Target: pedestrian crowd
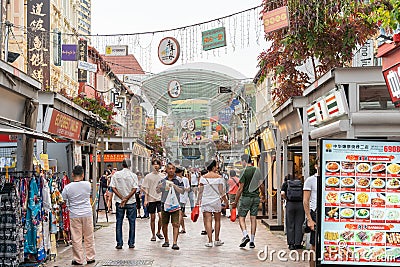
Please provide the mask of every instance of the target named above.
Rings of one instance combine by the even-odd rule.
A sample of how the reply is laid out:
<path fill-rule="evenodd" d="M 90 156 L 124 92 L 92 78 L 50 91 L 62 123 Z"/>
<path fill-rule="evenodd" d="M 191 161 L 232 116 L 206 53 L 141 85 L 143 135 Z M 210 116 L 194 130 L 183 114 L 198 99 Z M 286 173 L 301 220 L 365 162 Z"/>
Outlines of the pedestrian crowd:
<path fill-rule="evenodd" d="M 174 250 L 179 250 L 178 240 L 179 234 L 186 234 L 185 224 L 186 207 L 189 203 L 192 212 L 197 205 L 203 215 L 204 229 L 203 234 L 207 235 L 209 241 L 205 243 L 205 247 L 221 246 L 225 243 L 220 239 L 221 231 L 221 216 L 224 216 L 227 208 L 231 210 L 238 208 L 238 216 L 243 238 L 239 243 L 239 247 L 245 247 L 250 241 L 250 248 L 255 248 L 256 217 L 260 201 L 265 201 L 265 193 L 263 179 L 259 169 L 251 165 L 251 158 L 247 155 L 243 155 L 241 159 L 244 168 L 240 176 L 233 170 L 228 173 L 221 171 L 217 160 L 208 161 L 203 170 L 187 169 L 181 166 L 179 161 L 167 163 L 162 173 L 162 165 L 159 159 L 152 160 L 152 171 L 144 175 L 139 172 L 135 173 L 131 171 L 131 161 L 125 158 L 122 162 L 122 169 L 118 170 L 109 165 L 100 179 L 100 191 L 104 196 L 106 212 L 116 213 L 116 244 L 115 248 L 119 250 L 123 248 L 124 242 L 122 227 L 126 216 L 129 224 L 128 239 L 127 245 L 131 249 L 135 248 L 136 217 L 149 218 L 150 230 L 150 241 L 163 240 L 162 247 L 170 247 Z M 91 186 L 89 182 L 84 180 L 84 171 L 82 166 L 76 166 L 73 172 L 74 182 L 66 187 L 63 194 L 71 213 L 71 228 L 73 251 L 72 265 L 90 264 L 95 262 L 92 207 L 90 202 Z M 245 219 L 250 212 L 251 231 L 248 235 Z M 172 227 L 172 236 L 168 235 L 170 223 Z M 236 220 L 236 216 L 231 212 L 232 221 Z M 82 244 L 84 238 L 85 254 Z"/>

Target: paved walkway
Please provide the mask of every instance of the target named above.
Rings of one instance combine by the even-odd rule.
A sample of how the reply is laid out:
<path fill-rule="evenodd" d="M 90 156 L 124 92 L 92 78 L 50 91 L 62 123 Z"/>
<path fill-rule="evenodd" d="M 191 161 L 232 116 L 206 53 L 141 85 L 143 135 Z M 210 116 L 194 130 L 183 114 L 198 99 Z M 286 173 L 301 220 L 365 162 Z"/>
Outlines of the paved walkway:
<path fill-rule="evenodd" d="M 264 261 L 258 259 L 259 251 L 264 249 L 266 245 L 269 251 L 274 250 L 278 251 L 282 249 L 288 253 L 286 242 L 286 238 L 282 232 L 271 232 L 263 225 L 259 222 L 255 241 L 256 249 L 247 248 L 243 249 L 239 248 L 239 244 L 242 237 L 238 221 L 233 223 L 226 217 L 222 217 L 221 238 L 225 243 L 223 246 L 208 248 L 203 245 L 207 240 L 206 236 L 199 235 L 203 227 L 203 222 L 201 216 L 196 223 L 191 222 L 190 215 L 185 219 L 187 233 L 179 235 L 178 244 L 180 247 L 180 251 L 175 251 L 170 248 L 161 248 L 162 241 L 150 242 L 151 237 L 148 219 L 137 219 L 136 230 L 136 244 L 134 250 L 127 247 L 128 220 L 124 221 L 124 238 L 125 244 L 122 250 L 115 250 L 115 216 L 111 214 L 109 219 L 110 223 L 106 223 L 104 213 L 100 214 L 99 224 L 104 226 L 95 232 L 96 254 L 96 263 L 85 266 L 91 267 L 114 266 L 160 266 L 164 267 L 173 266 L 258 266 L 282 266 L 303 267 L 308 266 L 308 262 L 288 260 L 287 262 L 278 260 L 277 254 L 274 254 L 273 260 L 268 259 Z M 45 264 L 49 267 L 64 266 L 71 266 L 72 254 L 71 246 L 67 247 L 60 245 L 58 249 L 59 254 L 56 260 Z M 172 240 L 172 229 L 170 225 L 169 234 Z M 284 256 L 289 259 L 288 255 Z"/>

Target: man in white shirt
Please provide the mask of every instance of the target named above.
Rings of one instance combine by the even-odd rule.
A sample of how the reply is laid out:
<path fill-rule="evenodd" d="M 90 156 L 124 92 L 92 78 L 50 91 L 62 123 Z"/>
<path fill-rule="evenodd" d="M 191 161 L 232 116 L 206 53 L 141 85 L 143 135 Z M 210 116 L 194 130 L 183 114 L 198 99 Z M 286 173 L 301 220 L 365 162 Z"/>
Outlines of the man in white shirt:
<path fill-rule="evenodd" d="M 156 188 L 163 178 L 163 177 L 159 171 L 161 167 L 161 161 L 155 158 L 152 162 L 153 171 L 145 176 L 143 182 L 142 187 L 145 193 L 144 205 L 147 209 L 150 215 L 150 224 L 152 235 L 151 241 L 156 241 L 156 235 L 160 240 L 165 238 L 163 236 L 160 232 L 162 224 L 161 223 L 161 193 L 156 193 Z M 158 215 L 158 226 L 157 233 L 155 233 L 155 226 L 156 212 Z"/>
<path fill-rule="evenodd" d="M 117 242 L 116 249 L 122 249 L 123 244 L 122 229 L 123 220 L 126 212 L 129 223 L 129 235 L 128 242 L 129 248 L 135 248 L 135 227 L 137 211 L 136 204 L 135 194 L 138 188 L 138 179 L 136 175 L 129 168 L 131 165 L 131 161 L 128 159 L 124 159 L 122 163 L 123 169 L 117 172 L 112 176 L 110 186 L 113 190 L 116 204 L 116 240 Z"/>
<path fill-rule="evenodd" d="M 82 244 L 82 236 L 84 239 L 87 265 L 95 262 L 95 254 L 93 228 L 93 218 L 92 209 L 90 201 L 91 185 L 88 181 L 83 181 L 84 175 L 84 170 L 82 166 L 76 165 L 73 170 L 73 176 L 74 182 L 71 183 L 65 186 L 62 193 L 62 197 L 66 202 L 70 212 L 70 225 L 73 256 L 72 265 L 84 265 L 84 256 Z"/>
<path fill-rule="evenodd" d="M 316 224 L 316 220 L 317 198 L 317 191 L 318 169 L 318 160 L 317 158 L 315 166 L 317 173 L 312 176 L 308 177 L 305 181 L 303 188 L 303 204 L 308 227 L 311 229 L 310 239 L 311 249 L 314 253 L 311 254 L 310 261 L 310 267 L 316 266 L 313 257 L 315 254 L 316 238 L 316 234 L 315 230 Z"/>

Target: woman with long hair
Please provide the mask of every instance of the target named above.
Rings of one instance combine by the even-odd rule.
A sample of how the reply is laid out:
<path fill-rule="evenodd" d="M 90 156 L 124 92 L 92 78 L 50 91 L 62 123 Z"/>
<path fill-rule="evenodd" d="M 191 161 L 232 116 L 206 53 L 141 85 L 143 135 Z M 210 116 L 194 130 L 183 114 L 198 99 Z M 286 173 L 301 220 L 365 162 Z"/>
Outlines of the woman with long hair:
<path fill-rule="evenodd" d="M 206 164 L 206 166 L 208 173 L 202 176 L 199 181 L 199 192 L 198 194 L 197 205 L 201 205 L 201 211 L 203 212 L 203 216 L 204 226 L 206 230 L 208 238 L 208 242 L 204 245 L 207 247 L 213 247 L 212 231 L 213 233 L 212 219 L 214 213 L 215 229 L 215 239 L 214 246 L 220 246 L 225 243 L 219 239 L 220 231 L 221 222 L 220 224 L 221 216 L 221 201 L 224 201 L 225 205 L 228 206 L 228 201 L 223 187 L 224 181 L 222 177 L 218 172 L 218 165 L 216 160 L 212 160 L 212 161 Z"/>

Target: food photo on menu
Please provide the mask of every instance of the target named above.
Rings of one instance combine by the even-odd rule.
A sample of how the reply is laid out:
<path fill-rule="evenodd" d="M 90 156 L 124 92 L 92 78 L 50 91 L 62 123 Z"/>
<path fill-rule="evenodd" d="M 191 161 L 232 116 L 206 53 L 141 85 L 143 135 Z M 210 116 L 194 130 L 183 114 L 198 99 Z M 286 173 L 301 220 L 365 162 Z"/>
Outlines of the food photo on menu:
<path fill-rule="evenodd" d="M 366 162 L 361 162 L 356 165 L 356 172 L 361 173 L 369 173 L 371 169 L 370 164 Z"/>
<path fill-rule="evenodd" d="M 335 173 L 339 171 L 340 170 L 340 166 L 338 162 L 333 162 L 333 161 L 331 162 L 327 162 L 326 167 L 326 171 L 328 172 Z"/>
<path fill-rule="evenodd" d="M 338 187 L 339 185 L 340 179 L 337 177 L 327 177 L 326 180 L 326 186 L 331 187 Z"/>
<path fill-rule="evenodd" d="M 391 163 L 391 164 L 387 166 L 387 172 L 390 174 L 398 174 L 400 171 L 400 165 L 397 163 Z"/>
<path fill-rule="evenodd" d="M 328 220 L 338 220 L 339 218 L 339 208 L 337 207 L 325 207 L 325 219 Z"/>
<path fill-rule="evenodd" d="M 386 171 L 386 164 L 377 162 L 376 162 L 372 163 L 372 165 L 371 172 L 374 173 L 385 173 Z"/>
<path fill-rule="evenodd" d="M 385 193 L 377 192 L 373 192 L 375 193 L 371 193 L 371 205 L 374 206 L 385 206 L 386 202 L 386 200 Z"/>
<path fill-rule="evenodd" d="M 369 188 L 370 184 L 370 178 L 366 177 L 357 177 L 357 179 L 355 180 L 357 180 L 356 184 L 357 188 Z"/>

